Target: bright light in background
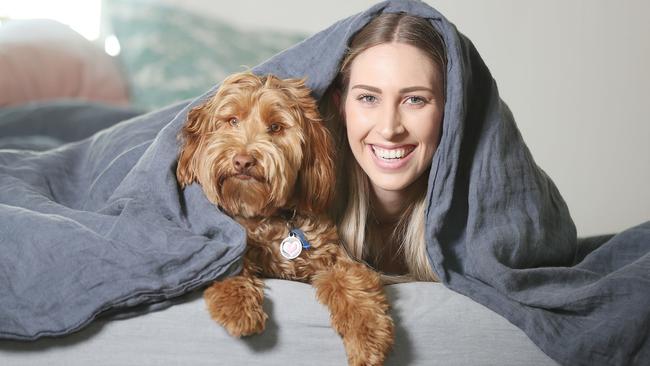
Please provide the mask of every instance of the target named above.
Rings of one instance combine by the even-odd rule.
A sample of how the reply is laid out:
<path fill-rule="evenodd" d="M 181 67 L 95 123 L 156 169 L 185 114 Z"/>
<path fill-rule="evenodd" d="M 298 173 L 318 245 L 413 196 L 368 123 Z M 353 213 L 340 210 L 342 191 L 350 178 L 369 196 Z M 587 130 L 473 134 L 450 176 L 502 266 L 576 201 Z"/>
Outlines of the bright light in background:
<path fill-rule="evenodd" d="M 118 40 L 116 36 L 114 35 L 110 35 L 106 37 L 105 42 L 104 49 L 105 47 L 105 52 L 111 56 L 117 56 L 120 52 L 121 48 Z"/>
<path fill-rule="evenodd" d="M 69 26 L 89 40 L 95 40 L 99 38 L 100 32 L 101 6 L 101 0 L 0 0 L 0 18 L 21 19 L 29 19 L 40 18 L 53 19 Z"/>

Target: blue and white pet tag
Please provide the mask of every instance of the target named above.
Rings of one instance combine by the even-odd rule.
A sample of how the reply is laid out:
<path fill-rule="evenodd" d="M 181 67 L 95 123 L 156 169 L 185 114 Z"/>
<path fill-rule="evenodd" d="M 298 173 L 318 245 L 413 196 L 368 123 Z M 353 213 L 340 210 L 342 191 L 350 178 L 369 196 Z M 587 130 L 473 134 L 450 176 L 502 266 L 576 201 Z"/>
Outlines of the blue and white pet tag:
<path fill-rule="evenodd" d="M 280 252 L 283 257 L 290 260 L 294 259 L 300 255 L 303 249 L 309 249 L 311 246 L 304 235 L 304 233 L 299 229 L 292 229 L 289 234 L 290 235 L 283 240 L 280 245 Z"/>
<path fill-rule="evenodd" d="M 302 244 L 298 237 L 290 235 L 284 239 L 281 243 L 280 248 L 280 252 L 283 257 L 290 260 L 295 258 L 299 256 L 302 251 Z"/>

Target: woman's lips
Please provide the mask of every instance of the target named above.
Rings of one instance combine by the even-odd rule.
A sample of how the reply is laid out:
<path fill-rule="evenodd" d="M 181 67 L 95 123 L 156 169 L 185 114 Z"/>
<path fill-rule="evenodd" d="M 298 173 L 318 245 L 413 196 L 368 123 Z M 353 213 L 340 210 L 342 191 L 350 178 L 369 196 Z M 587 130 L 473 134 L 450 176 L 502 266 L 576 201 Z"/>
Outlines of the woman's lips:
<path fill-rule="evenodd" d="M 417 145 L 403 145 L 391 147 L 382 146 L 380 145 L 368 144 L 368 149 L 372 156 L 374 161 L 380 168 L 392 170 L 401 168 L 411 159 L 412 153 L 415 149 Z"/>

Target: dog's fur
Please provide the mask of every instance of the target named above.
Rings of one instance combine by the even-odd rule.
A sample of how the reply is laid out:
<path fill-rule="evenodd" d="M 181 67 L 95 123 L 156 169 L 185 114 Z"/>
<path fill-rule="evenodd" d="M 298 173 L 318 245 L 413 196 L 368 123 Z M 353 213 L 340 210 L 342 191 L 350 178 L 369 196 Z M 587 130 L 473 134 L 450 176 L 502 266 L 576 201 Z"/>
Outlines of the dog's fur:
<path fill-rule="evenodd" d="M 318 300 L 329 308 L 333 327 L 342 336 L 350 365 L 381 365 L 393 343 L 394 327 L 388 312 L 389 307 L 378 274 L 364 265 L 351 259 L 340 245 L 335 226 L 325 215 L 334 195 L 334 170 L 332 142 L 328 132 L 321 122 L 316 104 L 302 80 L 277 78 L 271 75 L 259 77 L 249 73 L 239 73 L 227 78 L 214 96 L 202 105 L 191 110 L 182 132 L 183 144 L 177 168 L 177 178 L 182 188 L 197 181 L 208 198 L 247 229 L 247 249 L 240 275 L 215 282 L 203 293 L 211 316 L 233 336 L 251 335 L 264 331 L 267 316 L 262 308 L 264 283 L 258 276 L 287 279 L 310 283 L 316 288 Z M 303 250 L 299 257 L 289 261 L 280 255 L 280 242 L 289 235 L 289 226 L 301 228 L 312 247 Z"/>

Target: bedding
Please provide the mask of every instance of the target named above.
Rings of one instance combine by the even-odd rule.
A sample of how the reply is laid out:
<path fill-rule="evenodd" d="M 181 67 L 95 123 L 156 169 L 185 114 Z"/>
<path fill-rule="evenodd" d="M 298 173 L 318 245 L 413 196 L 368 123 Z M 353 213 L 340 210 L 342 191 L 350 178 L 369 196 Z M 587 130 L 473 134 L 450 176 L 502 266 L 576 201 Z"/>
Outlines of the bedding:
<path fill-rule="evenodd" d="M 442 35 L 448 48 L 447 95 L 443 135 L 432 164 L 427 199 L 427 249 L 434 269 L 445 286 L 480 303 L 519 327 L 543 352 L 562 365 L 641 365 L 650 362 L 649 336 L 650 322 L 650 223 L 644 223 L 589 248 L 579 247 L 568 209 L 550 179 L 536 165 L 517 130 L 513 117 L 499 95 L 494 80 L 469 40 L 433 8 L 416 1 L 388 1 L 341 21 L 252 69 L 257 74 L 273 73 L 281 77 L 305 77 L 315 96 L 320 99 L 333 78 L 348 39 L 376 13 L 404 11 L 429 18 Z M 76 332 L 105 312 L 148 311 L 147 306 L 169 300 L 237 271 L 245 240 L 241 228 L 209 204 L 196 185 L 179 192 L 174 175 L 178 132 L 188 111 L 214 93 L 216 85 L 200 97 L 127 120 L 80 141 L 42 152 L 10 150 L 0 151 L 0 249 L 0 338 L 27 340 Z M 436 298 L 418 290 L 423 305 Z M 430 332 L 437 332 L 435 325 L 425 325 Z M 425 313 L 435 313 L 434 303 Z"/>
<path fill-rule="evenodd" d="M 185 105 L 175 105 L 159 111 L 129 119 L 83 140 L 42 152 L 23 150 L 4 150 L 0 152 L 0 243 L 3 254 L 0 258 L 0 338 L 27 339 L 66 334 L 83 327 L 102 312 L 162 301 L 182 294 L 219 277 L 238 271 L 245 238 L 245 231 L 205 202 L 196 202 L 198 190 L 181 199 L 174 181 L 172 167 L 158 161 L 158 154 L 147 148 L 165 123 L 173 119 Z M 139 175 L 152 169 L 163 177 L 150 181 Z M 175 147 L 171 145 L 168 154 L 175 155 Z M 174 134 L 169 143 L 176 144 Z"/>
<path fill-rule="evenodd" d="M 166 309 L 123 320 L 102 317 L 79 332 L 63 338 L 44 338 L 34 342 L 0 342 L 0 357 L 6 365 L 19 366 L 49 365 L 54 366 L 98 365 L 144 366 L 152 365 L 306 365 L 321 366 L 346 365 L 346 357 L 341 338 L 332 330 L 327 309 L 316 301 L 313 288 L 306 284 L 281 280 L 266 280 L 265 309 L 270 316 L 265 334 L 236 340 L 211 320 L 200 293 L 194 292 L 174 301 L 174 305 Z M 427 366 L 434 365 L 457 366 L 494 365 L 505 366 L 553 366 L 558 365 L 537 348 L 523 332 L 495 313 L 464 296 L 451 291 L 440 284 L 418 282 L 387 286 L 386 293 L 392 305 L 391 313 L 396 322 L 396 343 L 386 362 L 386 366 Z"/>
<path fill-rule="evenodd" d="M 41 151 L 50 149 L 67 143 L 81 140 L 90 136 L 99 131 L 110 127 L 118 123 L 145 113 L 135 108 L 111 105 L 104 102 L 92 102 L 80 99 L 55 99 L 46 101 L 26 103 L 16 106 L 0 108 L 0 149 L 20 149 Z"/>
<path fill-rule="evenodd" d="M 141 365 L 168 363 L 215 364 L 261 363 L 269 365 L 308 362 L 314 365 L 345 364 L 345 354 L 339 337 L 333 332 L 329 323 L 327 310 L 315 300 L 314 290 L 306 284 L 277 280 L 267 280 L 265 305 L 272 322 L 265 334 L 240 341 L 233 338 L 211 320 L 198 291 L 156 305 L 131 308 L 100 315 L 97 320 L 81 330 L 66 337 L 42 338 L 32 343 L 0 342 L 0 358 L 10 365 L 40 365 L 46 362 L 53 365 L 100 364 Z M 461 365 L 495 364 L 504 365 L 553 365 L 557 364 L 534 345 L 523 332 L 500 316 L 466 297 L 435 283 L 409 283 L 388 286 L 386 290 L 392 305 L 391 313 L 396 323 L 396 344 L 387 361 L 388 365 L 428 365 L 432 364 Z M 16 107 L 0 109 L 0 129 L 5 137 L 0 139 L 0 148 L 30 148 L 45 149 L 80 140 L 129 118 L 143 114 L 137 110 L 77 100 L 62 100 L 27 104 Z M 580 241 L 581 257 L 608 240 L 610 236 L 587 238 Z M 310 353 L 295 351 L 319 348 L 319 357 L 313 358 Z M 40 146 L 32 142 L 43 140 L 51 141 L 51 145 Z M 150 312 L 155 308 L 166 309 L 159 312 Z M 7 141 L 14 141 L 17 146 L 12 146 Z"/>

